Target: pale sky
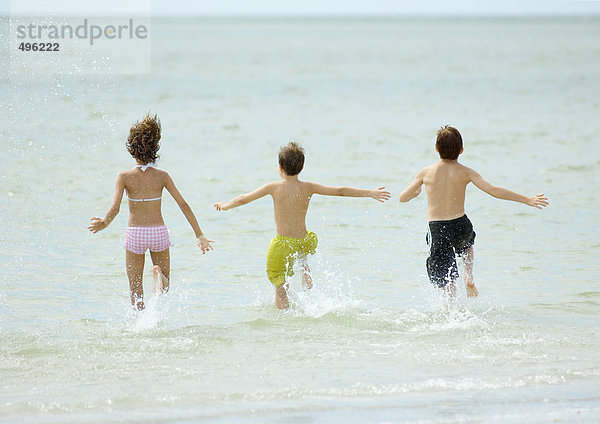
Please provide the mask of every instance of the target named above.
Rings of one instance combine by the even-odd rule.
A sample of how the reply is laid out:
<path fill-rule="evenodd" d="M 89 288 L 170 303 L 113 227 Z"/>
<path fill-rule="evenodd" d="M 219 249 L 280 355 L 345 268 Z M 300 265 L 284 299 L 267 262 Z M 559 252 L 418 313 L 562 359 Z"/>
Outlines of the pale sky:
<path fill-rule="evenodd" d="M 76 15 L 93 14 L 125 14 L 146 13 L 150 10 L 153 15 L 290 15 L 294 16 L 303 15 L 519 15 L 600 15 L 600 0 L 407 0 L 105 0 L 101 1 L 87 0 L 0 0 L 0 10 L 10 4 L 11 14 L 72 14 Z"/>

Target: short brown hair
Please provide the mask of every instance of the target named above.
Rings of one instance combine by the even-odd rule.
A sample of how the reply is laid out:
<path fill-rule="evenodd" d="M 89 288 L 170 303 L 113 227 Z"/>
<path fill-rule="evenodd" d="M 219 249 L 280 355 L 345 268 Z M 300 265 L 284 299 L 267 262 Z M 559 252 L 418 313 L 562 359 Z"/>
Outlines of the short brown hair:
<path fill-rule="evenodd" d="M 143 164 L 154 162 L 158 157 L 157 153 L 160 147 L 159 143 L 161 136 L 161 124 L 156 114 L 152 117 L 149 112 L 141 121 L 136 121 L 131 128 L 126 144 L 128 152 L 138 161 Z"/>
<path fill-rule="evenodd" d="M 456 160 L 461 152 L 463 145 L 461 134 L 456 128 L 446 125 L 439 130 L 437 134 L 436 147 L 441 159 Z"/>
<path fill-rule="evenodd" d="M 299 174 L 303 168 L 305 158 L 304 154 L 304 150 L 299 144 L 291 141 L 288 145 L 281 147 L 278 158 L 279 160 L 279 164 L 287 176 L 291 176 Z"/>

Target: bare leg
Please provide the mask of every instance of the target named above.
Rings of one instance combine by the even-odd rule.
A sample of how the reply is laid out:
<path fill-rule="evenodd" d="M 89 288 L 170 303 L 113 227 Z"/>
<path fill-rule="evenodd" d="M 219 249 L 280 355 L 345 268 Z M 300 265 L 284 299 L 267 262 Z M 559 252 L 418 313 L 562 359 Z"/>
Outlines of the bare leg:
<path fill-rule="evenodd" d="M 299 260 L 302 267 L 302 286 L 304 290 L 311 289 L 313 286 L 313 282 L 310 269 L 307 262 L 306 258 L 303 258 Z"/>
<path fill-rule="evenodd" d="M 132 305 L 139 310 L 143 310 L 145 307 L 143 300 L 143 271 L 145 258 L 145 254 L 136 254 L 127 250 L 126 251 L 126 269 L 130 286 L 130 296 Z"/>
<path fill-rule="evenodd" d="M 288 309 L 289 307 L 289 302 L 285 285 L 284 283 L 283 285 L 275 287 L 275 303 L 277 308 L 281 310 L 284 309 Z"/>
<path fill-rule="evenodd" d="M 170 286 L 170 252 L 168 248 L 166 250 L 158 252 L 150 252 L 152 261 L 154 266 L 153 271 L 154 280 L 153 287 L 153 293 L 161 294 L 167 292 Z"/>
<path fill-rule="evenodd" d="M 452 281 L 442 288 L 446 301 L 447 301 L 445 305 L 444 304 L 446 311 L 447 311 L 453 307 L 456 296 L 456 286 L 454 281 Z"/>
<path fill-rule="evenodd" d="M 474 254 L 473 245 L 467 249 L 463 255 L 464 266 L 465 270 L 465 274 L 464 279 L 467 293 L 467 297 L 478 297 L 478 291 L 476 287 L 473 282 L 473 270 Z"/>

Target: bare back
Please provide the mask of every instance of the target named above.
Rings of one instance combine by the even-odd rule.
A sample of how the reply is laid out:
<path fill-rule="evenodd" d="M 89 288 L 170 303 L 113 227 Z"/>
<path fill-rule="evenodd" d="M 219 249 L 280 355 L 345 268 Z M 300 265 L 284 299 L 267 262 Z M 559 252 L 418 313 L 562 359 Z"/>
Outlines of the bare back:
<path fill-rule="evenodd" d="M 465 214 L 464 208 L 466 187 L 470 181 L 469 173 L 469 169 L 456 161 L 442 160 L 422 170 L 422 179 L 426 189 L 428 201 L 428 221 L 449 220 L 461 217 Z"/>
<path fill-rule="evenodd" d="M 307 231 L 305 221 L 308 208 L 313 191 L 312 184 L 301 181 L 297 179 L 285 179 L 273 183 L 272 195 L 274 206 L 274 218 L 278 235 L 296 238 L 305 238 Z"/>
<path fill-rule="evenodd" d="M 119 175 L 119 179 L 123 184 L 128 198 L 139 200 L 137 201 L 129 201 L 129 215 L 128 226 L 136 227 L 145 226 L 155 226 L 164 225 L 161 209 L 162 199 L 146 201 L 138 201 L 141 199 L 154 199 L 162 197 L 162 193 L 168 181 L 168 174 L 164 171 L 153 168 L 148 168 L 145 172 L 137 167 L 123 172 Z"/>

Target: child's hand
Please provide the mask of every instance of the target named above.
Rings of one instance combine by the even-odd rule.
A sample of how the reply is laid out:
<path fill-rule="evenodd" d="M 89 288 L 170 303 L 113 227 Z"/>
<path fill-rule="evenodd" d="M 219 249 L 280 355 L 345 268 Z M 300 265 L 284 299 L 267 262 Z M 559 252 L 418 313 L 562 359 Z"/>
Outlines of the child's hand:
<path fill-rule="evenodd" d="M 376 189 L 372 190 L 370 197 L 380 202 L 383 202 L 390 199 L 391 196 L 389 192 L 384 190 L 385 186 L 383 186 Z"/>
<path fill-rule="evenodd" d="M 535 207 L 539 209 L 541 209 L 546 206 L 549 205 L 548 198 L 544 197 L 544 193 L 543 193 L 528 198 L 528 200 L 527 205 Z"/>
<path fill-rule="evenodd" d="M 208 239 L 203 235 L 201 235 L 196 238 L 198 246 L 201 248 L 203 254 L 211 250 L 213 250 L 213 246 L 209 243 L 214 243 L 214 240 L 210 240 Z"/>
<path fill-rule="evenodd" d="M 221 202 L 215 203 L 214 206 L 217 211 L 223 211 L 227 209 L 223 208 L 223 206 L 228 202 L 223 201 Z"/>
<path fill-rule="evenodd" d="M 104 229 L 108 226 L 103 219 L 102 219 L 98 217 L 94 217 L 90 219 L 92 220 L 91 224 L 87 227 L 92 233 L 96 233 Z"/>

